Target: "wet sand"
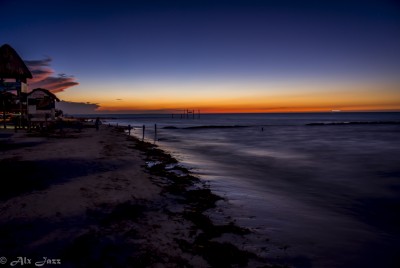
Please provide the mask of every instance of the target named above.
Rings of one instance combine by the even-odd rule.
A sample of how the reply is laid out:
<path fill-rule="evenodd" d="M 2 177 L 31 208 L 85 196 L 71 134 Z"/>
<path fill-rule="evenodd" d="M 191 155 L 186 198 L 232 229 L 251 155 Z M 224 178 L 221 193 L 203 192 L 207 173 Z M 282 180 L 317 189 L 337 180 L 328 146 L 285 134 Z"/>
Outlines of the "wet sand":
<path fill-rule="evenodd" d="M 212 192 L 205 182 L 193 176 L 170 155 L 149 143 L 142 142 L 125 134 L 123 129 L 103 125 L 98 132 L 93 126 L 80 129 L 64 129 L 62 134 L 57 131 L 51 134 L 29 133 L 23 130 L 16 133 L 12 130 L 0 130 L 0 165 L 2 185 L 0 192 L 0 254 L 8 264 L 22 256 L 31 259 L 32 264 L 48 259 L 61 262 L 63 267 L 279 267 L 259 253 L 265 249 L 251 247 L 252 230 L 239 226 L 219 208 L 218 203 L 227 201 Z M 212 221 L 210 215 L 217 215 L 220 220 L 216 223 Z"/>

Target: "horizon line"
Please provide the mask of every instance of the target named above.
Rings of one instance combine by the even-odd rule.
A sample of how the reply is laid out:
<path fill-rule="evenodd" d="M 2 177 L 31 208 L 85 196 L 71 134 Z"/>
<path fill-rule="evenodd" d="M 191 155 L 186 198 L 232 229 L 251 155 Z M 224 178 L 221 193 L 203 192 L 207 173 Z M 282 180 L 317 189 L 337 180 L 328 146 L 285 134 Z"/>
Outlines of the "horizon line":
<path fill-rule="evenodd" d="M 206 112 L 200 113 L 200 115 L 211 114 L 293 114 L 298 113 L 298 114 L 327 113 L 335 114 L 342 113 L 400 113 L 400 110 L 361 110 L 357 111 L 353 110 L 347 111 L 291 111 L 269 112 Z M 180 113 L 156 112 L 131 112 L 125 111 L 127 112 L 105 112 L 83 113 L 65 113 L 65 115 L 120 115 L 124 114 L 135 115 L 147 115 L 151 114 L 158 115 L 180 115 Z M 195 113 L 195 117 L 199 114 Z M 188 115 L 191 117 L 193 114 Z"/>

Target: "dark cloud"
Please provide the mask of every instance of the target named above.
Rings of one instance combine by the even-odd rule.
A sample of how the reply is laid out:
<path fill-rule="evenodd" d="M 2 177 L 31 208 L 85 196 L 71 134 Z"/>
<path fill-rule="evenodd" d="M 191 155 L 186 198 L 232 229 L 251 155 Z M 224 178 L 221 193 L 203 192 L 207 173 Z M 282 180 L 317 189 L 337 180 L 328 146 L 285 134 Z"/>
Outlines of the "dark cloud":
<path fill-rule="evenodd" d="M 50 76 L 42 80 L 31 84 L 31 87 L 36 88 L 41 87 L 39 88 L 44 88 L 49 90 L 53 93 L 56 93 L 61 92 L 70 87 L 71 87 L 75 86 L 80 84 L 79 83 L 75 81 L 75 77 L 54 77 Z"/>
<path fill-rule="evenodd" d="M 31 71 L 33 78 L 29 81 L 29 85 L 31 89 L 38 88 L 43 88 L 55 93 L 61 92 L 69 88 L 80 84 L 76 81 L 75 77 L 71 76 L 61 73 L 55 76 L 55 71 L 50 67 L 52 59 L 49 56 L 44 59 L 40 60 L 33 60 L 25 61 L 28 67 Z"/>
<path fill-rule="evenodd" d="M 32 67 L 30 67 L 33 78 L 29 81 L 30 86 L 31 85 L 44 80 L 51 76 L 54 72 L 53 70 L 49 68 L 41 67 L 41 69 L 32 69 Z M 35 89 L 37 87 L 36 85 Z"/>
<path fill-rule="evenodd" d="M 48 57 L 47 58 L 40 60 L 28 60 L 24 62 L 30 67 L 35 67 L 50 66 L 50 64 L 52 60 L 52 58 Z"/>
<path fill-rule="evenodd" d="M 48 69 L 47 70 L 43 69 L 39 69 L 31 71 L 32 75 L 35 76 L 47 75 L 47 74 L 49 75 L 53 73 L 53 71 Z"/>
<path fill-rule="evenodd" d="M 56 108 L 61 110 L 66 114 L 91 114 L 99 112 L 96 110 L 100 107 L 98 104 L 86 102 L 87 103 L 79 102 L 60 101 L 56 103 Z"/>

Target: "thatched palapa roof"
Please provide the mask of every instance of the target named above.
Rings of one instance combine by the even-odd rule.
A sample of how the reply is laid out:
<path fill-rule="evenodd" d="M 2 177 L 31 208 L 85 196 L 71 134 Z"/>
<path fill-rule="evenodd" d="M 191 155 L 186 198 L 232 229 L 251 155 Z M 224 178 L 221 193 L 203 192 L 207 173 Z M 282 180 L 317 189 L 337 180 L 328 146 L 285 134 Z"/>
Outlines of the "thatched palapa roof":
<path fill-rule="evenodd" d="M 13 78 L 18 79 L 25 82 L 27 78 L 32 78 L 32 74 L 24 62 L 13 48 L 9 44 L 5 44 L 0 47 L 0 78 Z"/>
<path fill-rule="evenodd" d="M 34 89 L 26 95 L 28 95 L 28 96 L 37 91 L 41 91 L 45 93 L 46 94 L 51 97 L 58 102 L 60 101 L 55 94 L 54 94 L 48 90 L 46 89 L 40 88 L 36 88 Z"/>

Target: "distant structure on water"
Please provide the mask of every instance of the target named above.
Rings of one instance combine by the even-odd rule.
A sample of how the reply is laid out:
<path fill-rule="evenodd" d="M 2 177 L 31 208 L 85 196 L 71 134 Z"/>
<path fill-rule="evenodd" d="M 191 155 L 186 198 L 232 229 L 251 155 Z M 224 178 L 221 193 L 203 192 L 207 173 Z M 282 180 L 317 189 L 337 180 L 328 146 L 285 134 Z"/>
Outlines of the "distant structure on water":
<path fill-rule="evenodd" d="M 172 119 L 173 117 L 174 119 L 176 115 L 177 116 L 176 118 L 186 119 L 196 119 L 194 118 L 200 119 L 200 110 L 190 109 L 185 109 L 181 111 L 180 111 L 176 114 L 172 113 L 171 115 Z"/>

